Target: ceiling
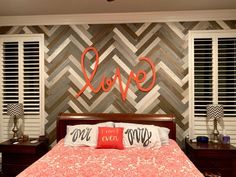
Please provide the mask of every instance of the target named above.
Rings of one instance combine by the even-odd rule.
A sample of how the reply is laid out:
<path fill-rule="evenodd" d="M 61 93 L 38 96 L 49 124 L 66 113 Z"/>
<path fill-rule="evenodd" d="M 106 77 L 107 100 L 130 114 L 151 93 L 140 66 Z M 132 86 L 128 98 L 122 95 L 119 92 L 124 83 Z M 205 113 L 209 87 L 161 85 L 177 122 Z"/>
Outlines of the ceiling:
<path fill-rule="evenodd" d="M 46 15 L 69 14 L 81 14 L 108 13 L 114 13 L 137 12 L 146 12 L 169 11 L 202 10 L 209 10 L 232 9 L 236 9 L 236 0 L 116 0 L 109 2 L 106 0 L 0 0 L 0 16 L 11 16 L 34 15 Z"/>

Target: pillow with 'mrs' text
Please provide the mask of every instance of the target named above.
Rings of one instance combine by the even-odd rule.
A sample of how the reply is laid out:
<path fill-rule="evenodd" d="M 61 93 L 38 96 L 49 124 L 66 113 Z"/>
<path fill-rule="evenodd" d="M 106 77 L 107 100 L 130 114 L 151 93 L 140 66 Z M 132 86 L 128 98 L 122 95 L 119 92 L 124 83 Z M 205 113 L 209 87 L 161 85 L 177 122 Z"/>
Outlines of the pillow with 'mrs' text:
<path fill-rule="evenodd" d="M 97 143 L 98 129 L 99 126 L 108 127 L 113 127 L 113 122 L 106 122 L 97 124 L 92 125 L 84 124 L 70 126 L 69 124 L 67 127 L 67 133 L 65 137 L 65 143 L 64 141 L 65 146 L 87 146 L 96 147 Z"/>
<path fill-rule="evenodd" d="M 123 135 L 123 141 L 125 148 L 136 147 L 160 147 L 161 145 L 161 143 L 158 130 L 155 126 L 151 125 L 136 124 L 126 123 L 115 123 L 115 127 L 122 127 L 124 128 Z"/>

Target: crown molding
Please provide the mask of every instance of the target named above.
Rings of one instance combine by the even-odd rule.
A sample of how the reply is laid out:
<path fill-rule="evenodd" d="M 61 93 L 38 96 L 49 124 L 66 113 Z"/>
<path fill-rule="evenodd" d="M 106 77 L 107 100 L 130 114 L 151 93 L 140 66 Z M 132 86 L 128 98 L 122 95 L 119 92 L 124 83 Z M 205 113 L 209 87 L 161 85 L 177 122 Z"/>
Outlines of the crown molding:
<path fill-rule="evenodd" d="M 30 26 L 35 25 L 59 25 L 82 24 L 104 24 L 127 23 L 133 23 L 156 22 L 166 22 L 189 21 L 206 21 L 229 20 L 236 20 L 236 9 L 229 9 L 225 10 L 205 10 L 183 11 L 171 11 L 151 12 L 129 13 L 109 13 L 87 14 L 77 14 L 55 15 L 44 15 L 22 16 L 0 16 L 0 26 L 19 26 L 26 25 Z"/>

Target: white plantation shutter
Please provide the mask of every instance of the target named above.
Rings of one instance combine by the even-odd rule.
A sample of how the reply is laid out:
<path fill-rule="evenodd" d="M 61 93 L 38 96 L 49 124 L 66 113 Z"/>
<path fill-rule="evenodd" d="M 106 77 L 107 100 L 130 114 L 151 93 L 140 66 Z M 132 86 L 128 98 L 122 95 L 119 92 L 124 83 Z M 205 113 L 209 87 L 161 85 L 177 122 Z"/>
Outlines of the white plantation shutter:
<path fill-rule="evenodd" d="M 43 51 L 43 35 L 2 35 L 0 38 L 1 77 L 1 107 L 0 105 L 1 113 L 1 135 L 0 140 L 4 140 L 10 138 L 12 135 L 11 128 L 12 130 L 12 120 L 8 114 L 7 116 L 7 104 L 14 103 L 23 103 L 24 107 L 24 118 L 19 120 L 23 128 L 23 133 L 28 135 L 31 137 L 36 137 L 44 133 L 44 119 L 43 115 L 44 109 L 44 94 L 43 71 L 44 64 Z"/>
<path fill-rule="evenodd" d="M 206 118 L 206 104 L 222 104 L 224 108 L 224 123 L 217 127 L 220 130 L 225 129 L 227 134 L 231 136 L 231 142 L 236 145 L 236 30 L 222 30 L 220 31 L 191 31 L 189 37 L 189 77 L 189 99 L 190 121 L 189 119 L 190 127 L 190 137 L 193 138 L 200 135 L 205 135 L 209 136 L 211 134 L 213 127 L 213 121 L 208 121 Z"/>
<path fill-rule="evenodd" d="M 205 116 L 206 114 L 206 105 L 208 104 L 212 104 L 213 99 L 212 82 L 213 75 L 212 68 L 212 39 L 210 38 L 197 38 L 199 39 L 194 39 L 194 115 L 197 116 Z"/>
<path fill-rule="evenodd" d="M 218 41 L 218 93 L 218 100 L 219 104 L 223 104 L 224 106 L 224 112 L 225 116 L 232 117 L 236 117 L 236 36 L 235 34 L 234 38 L 219 38 Z"/>

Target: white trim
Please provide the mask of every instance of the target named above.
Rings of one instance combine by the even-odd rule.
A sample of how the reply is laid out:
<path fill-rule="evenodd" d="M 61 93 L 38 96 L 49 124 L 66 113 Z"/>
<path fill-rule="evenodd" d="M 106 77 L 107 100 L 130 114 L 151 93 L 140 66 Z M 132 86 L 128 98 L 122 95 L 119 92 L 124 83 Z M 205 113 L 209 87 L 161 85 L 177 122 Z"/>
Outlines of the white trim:
<path fill-rule="evenodd" d="M 183 11 L 167 11 L 153 12 L 119 13 L 108 13 L 86 14 L 78 14 L 56 15 L 44 15 L 22 16 L 0 16 L 0 26 L 9 26 L 32 25 L 57 25 L 80 24 L 104 24 L 127 23 L 133 23 L 156 22 L 165 22 L 188 21 L 205 21 L 228 20 L 236 20 L 236 9 L 229 9 L 225 10 L 205 10 Z"/>
<path fill-rule="evenodd" d="M 213 35 L 212 40 L 212 74 L 213 86 L 212 90 L 213 88 L 213 101 L 212 99 L 213 103 L 214 104 L 218 104 L 218 38 L 217 36 Z M 217 68 L 217 69 L 213 69 L 216 68 Z"/>
<path fill-rule="evenodd" d="M 233 37 L 231 36 L 236 34 L 236 29 L 231 29 L 233 30 L 190 30 L 189 33 L 189 38 L 190 40 L 190 36 L 194 38 L 209 37 L 211 38 L 217 36 L 218 38 L 221 37 Z"/>
<path fill-rule="evenodd" d="M 31 37 L 36 38 L 44 38 L 44 34 L 39 34 L 40 33 L 36 34 L 1 34 L 0 36 L 0 40 L 3 39 L 8 41 L 12 41 L 21 40 L 23 36 L 24 38 L 27 37 L 28 39 L 29 40 L 33 38 Z M 5 39 L 6 38 L 8 39 Z"/>
<path fill-rule="evenodd" d="M 4 141 L 3 140 L 3 119 L 1 115 L 0 120 L 0 142 Z M 1 72 L 0 79 L 0 83 L 4 83 L 2 81 L 2 73 L 1 71 L 3 70 L 2 61 L 0 61 L 0 74 Z M 2 43 L 2 39 L 0 37 L 0 51 L 1 51 L 3 51 Z M 2 107 L 2 101 L 0 101 L 0 112 L 1 114 L 3 110 Z M 1 100 L 3 96 L 2 95 L 2 89 L 0 89 L 0 98 Z M 0 60 L 3 56 L 2 52 L 0 52 Z M 1 157 L 1 153 L 0 155 Z"/>
<path fill-rule="evenodd" d="M 24 104 L 24 97 L 23 99 L 24 91 L 24 85 L 23 87 L 24 81 L 24 74 L 23 72 L 24 68 L 23 70 L 24 62 L 23 60 L 24 56 L 23 52 L 24 50 L 24 43 L 23 45 L 24 40 L 22 39 L 20 40 L 18 40 L 18 77 L 19 85 L 18 83 L 19 88 L 17 89 L 19 89 L 18 102 Z"/>
<path fill-rule="evenodd" d="M 44 115 L 45 109 L 45 90 L 44 75 L 45 71 L 44 73 L 44 66 L 45 68 L 44 61 L 44 34 L 40 34 L 42 35 L 39 35 L 39 46 L 40 44 L 39 48 L 40 52 L 39 58 L 40 56 L 39 60 L 40 74 L 40 97 L 44 99 L 40 99 L 40 122 L 41 120 L 40 125 L 40 133 L 41 135 L 45 135 L 45 119 Z"/>
<path fill-rule="evenodd" d="M 192 98 L 194 88 L 194 84 L 190 84 L 193 83 L 193 78 L 194 72 L 193 67 L 194 69 L 194 59 L 193 61 L 194 56 L 193 52 L 191 54 L 191 50 L 192 52 L 193 50 L 193 33 L 189 32 L 188 39 L 189 37 L 188 44 L 188 50 L 189 64 L 188 68 L 189 78 L 189 136 L 192 140 L 194 133 L 194 118 L 193 120 L 194 112 L 194 105 L 193 96 Z"/>

